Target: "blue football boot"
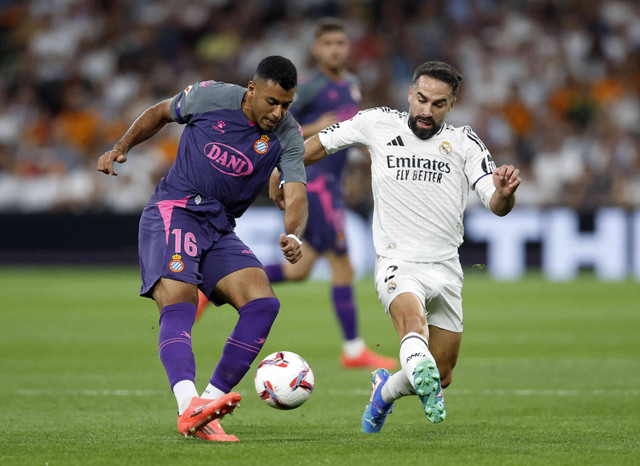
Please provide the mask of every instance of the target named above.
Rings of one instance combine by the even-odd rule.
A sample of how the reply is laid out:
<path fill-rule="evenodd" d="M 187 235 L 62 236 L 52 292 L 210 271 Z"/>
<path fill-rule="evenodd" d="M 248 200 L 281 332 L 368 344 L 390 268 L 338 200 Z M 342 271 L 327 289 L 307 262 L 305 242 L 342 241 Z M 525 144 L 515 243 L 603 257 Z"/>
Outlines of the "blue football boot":
<path fill-rule="evenodd" d="M 381 395 L 382 388 L 392 375 L 385 369 L 381 368 L 376 370 L 372 374 L 372 380 L 371 397 L 362 417 L 362 431 L 365 433 L 378 433 L 382 428 L 386 418 L 387 414 L 391 413 L 393 403 L 389 404 L 385 403 Z"/>

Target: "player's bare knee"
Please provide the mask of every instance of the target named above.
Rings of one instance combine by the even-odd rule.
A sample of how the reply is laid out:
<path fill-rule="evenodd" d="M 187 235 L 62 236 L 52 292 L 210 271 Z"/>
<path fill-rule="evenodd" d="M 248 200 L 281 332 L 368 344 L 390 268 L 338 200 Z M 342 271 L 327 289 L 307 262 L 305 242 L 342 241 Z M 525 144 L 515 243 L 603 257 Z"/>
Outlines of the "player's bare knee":
<path fill-rule="evenodd" d="M 310 274 L 308 271 L 297 271 L 287 274 L 287 280 L 290 281 L 299 282 L 307 280 Z"/>
<path fill-rule="evenodd" d="M 303 264 L 299 263 L 294 265 L 289 264 L 285 264 L 283 268 L 283 272 L 286 280 L 295 282 L 304 281 L 309 277 L 312 268 Z"/>
<path fill-rule="evenodd" d="M 343 286 L 349 285 L 352 283 L 354 275 L 353 270 L 348 262 L 346 265 L 338 267 L 334 267 L 332 271 L 333 281 L 337 284 Z"/>

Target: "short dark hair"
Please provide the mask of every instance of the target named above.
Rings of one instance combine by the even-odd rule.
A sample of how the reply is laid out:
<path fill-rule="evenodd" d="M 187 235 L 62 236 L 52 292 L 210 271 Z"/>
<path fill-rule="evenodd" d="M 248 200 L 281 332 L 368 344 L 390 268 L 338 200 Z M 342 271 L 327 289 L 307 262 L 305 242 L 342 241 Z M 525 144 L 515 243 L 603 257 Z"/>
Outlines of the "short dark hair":
<path fill-rule="evenodd" d="M 255 72 L 255 77 L 264 79 L 265 80 L 271 80 L 280 85 L 283 89 L 287 91 L 297 86 L 297 70 L 294 64 L 287 58 L 280 56 L 268 56 L 261 60 Z"/>
<path fill-rule="evenodd" d="M 412 84 L 415 85 L 420 76 L 426 75 L 451 85 L 452 89 L 452 96 L 455 98 L 458 92 L 460 84 L 463 78 L 461 74 L 454 68 L 450 65 L 446 63 L 438 61 L 430 61 L 422 64 L 416 69 L 413 75 Z"/>
<path fill-rule="evenodd" d="M 317 23 L 315 31 L 315 39 L 317 39 L 325 33 L 334 31 L 345 32 L 344 22 L 341 19 L 330 17 L 320 19 Z"/>

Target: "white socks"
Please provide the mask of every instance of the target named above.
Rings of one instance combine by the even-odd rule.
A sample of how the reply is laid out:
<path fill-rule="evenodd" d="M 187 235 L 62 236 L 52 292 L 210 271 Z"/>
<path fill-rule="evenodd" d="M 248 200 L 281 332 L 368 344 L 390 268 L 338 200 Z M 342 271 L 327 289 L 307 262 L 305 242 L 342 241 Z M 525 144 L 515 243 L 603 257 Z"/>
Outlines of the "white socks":
<path fill-rule="evenodd" d="M 436 363 L 428 348 L 428 342 L 423 336 L 415 332 L 409 333 L 402 339 L 400 347 L 400 361 L 403 372 L 410 382 L 413 387 L 414 385 L 414 373 L 418 362 L 425 358 L 426 358 Z"/>
<path fill-rule="evenodd" d="M 364 340 L 360 337 L 356 337 L 355 339 L 349 340 L 345 340 L 343 343 L 343 351 L 346 356 L 352 358 L 358 357 L 366 347 Z"/>
<path fill-rule="evenodd" d="M 183 412 L 189 405 L 193 397 L 197 397 L 198 395 L 194 382 L 190 380 L 183 380 L 176 383 L 173 388 L 173 392 L 175 396 L 176 400 L 178 404 L 178 413 L 180 416 Z"/>
<path fill-rule="evenodd" d="M 400 397 L 415 394 L 414 379 L 414 374 L 417 363 L 426 358 L 436 363 L 428 348 L 427 340 L 421 335 L 415 332 L 411 332 L 402 339 L 400 347 L 400 359 L 402 370 L 393 374 L 387 382 L 382 388 L 381 396 L 386 403 L 391 403 Z"/>
<path fill-rule="evenodd" d="M 382 399 L 387 403 L 390 404 L 401 397 L 415 394 L 414 388 L 405 375 L 402 369 L 391 376 L 383 386 L 381 392 Z"/>
<path fill-rule="evenodd" d="M 209 383 L 203 392 L 201 396 L 201 398 L 210 399 L 215 399 L 220 397 L 221 396 L 225 395 L 225 393 Z"/>
<path fill-rule="evenodd" d="M 173 390 L 178 406 L 178 415 L 181 415 L 189 405 L 193 397 L 198 397 L 198 395 L 194 382 L 189 380 L 182 380 L 174 385 Z M 209 383 L 200 398 L 211 399 L 215 399 L 226 394 Z"/>

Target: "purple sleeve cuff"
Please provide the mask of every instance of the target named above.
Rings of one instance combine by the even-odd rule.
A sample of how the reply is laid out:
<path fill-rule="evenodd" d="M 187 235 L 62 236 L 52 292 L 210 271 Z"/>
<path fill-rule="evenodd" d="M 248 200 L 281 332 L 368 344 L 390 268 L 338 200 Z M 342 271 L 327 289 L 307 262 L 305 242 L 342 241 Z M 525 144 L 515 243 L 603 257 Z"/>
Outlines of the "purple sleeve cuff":
<path fill-rule="evenodd" d="M 487 173 L 489 174 L 485 174 L 478 178 L 472 185 L 472 189 L 475 189 L 476 184 L 483 178 L 486 176 L 492 175 L 492 173 Z"/>

